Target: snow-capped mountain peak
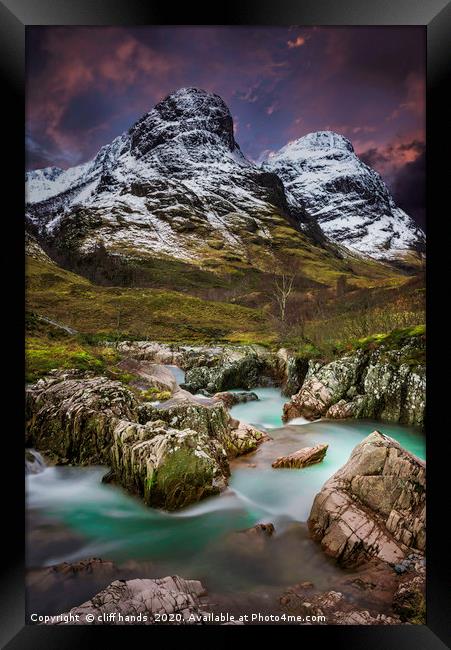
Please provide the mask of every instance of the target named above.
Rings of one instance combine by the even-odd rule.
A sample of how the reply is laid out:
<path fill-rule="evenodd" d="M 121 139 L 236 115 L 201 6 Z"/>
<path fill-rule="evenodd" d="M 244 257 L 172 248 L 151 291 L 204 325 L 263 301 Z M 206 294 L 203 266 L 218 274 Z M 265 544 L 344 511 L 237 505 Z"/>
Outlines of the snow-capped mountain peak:
<path fill-rule="evenodd" d="M 314 152 L 319 152 L 324 149 L 331 150 L 342 150 L 347 152 L 354 153 L 354 149 L 352 143 L 345 137 L 337 133 L 330 131 L 320 131 L 307 134 L 306 136 L 290 142 L 279 150 L 279 151 L 271 156 L 271 160 L 279 158 L 297 160 L 304 155 Z"/>
<path fill-rule="evenodd" d="M 233 136 L 233 119 L 227 106 L 219 96 L 196 88 L 182 88 L 160 102 L 148 113 L 141 118 L 129 131 L 131 139 L 131 149 L 137 158 L 162 145 L 166 146 L 172 141 L 178 141 L 188 146 L 199 145 L 225 146 L 229 151 L 240 150 Z"/>
<path fill-rule="evenodd" d="M 350 141 L 342 135 L 328 131 L 320 131 L 307 135 L 287 144 L 265 162 L 263 168 L 276 173 L 282 180 L 290 201 L 300 206 L 317 221 L 329 238 L 360 253 L 382 259 L 403 258 L 410 250 L 423 251 L 425 242 L 424 234 L 407 214 L 396 205 L 380 175 L 358 158 Z"/>
<path fill-rule="evenodd" d="M 234 138 L 233 119 L 225 102 L 217 95 L 195 88 L 182 88 L 161 101 L 127 131 L 102 148 L 92 160 L 66 170 L 53 167 L 29 172 L 26 177 L 27 218 L 40 238 L 57 247 L 68 246 L 82 255 L 91 251 L 100 243 L 114 254 L 129 257 L 169 256 L 193 262 L 218 256 L 219 249 L 249 260 L 250 254 L 258 260 L 263 249 L 272 250 L 274 229 L 302 231 L 322 246 L 328 244 L 323 232 L 332 240 L 357 252 L 390 260 L 424 245 L 424 235 L 404 212 L 396 206 L 380 176 L 357 158 L 350 140 L 329 130 L 313 133 L 288 144 L 259 167 L 245 158 Z"/>
<path fill-rule="evenodd" d="M 270 227 L 275 217 L 290 222 L 292 227 L 301 229 L 301 211 L 289 208 L 281 181 L 275 174 L 263 171 L 244 157 L 233 136 L 233 119 L 227 106 L 219 96 L 196 88 L 184 88 L 162 100 L 126 132 L 101 150 L 93 160 L 66 171 L 44 185 L 36 185 L 32 177 L 27 181 L 28 218 L 41 237 L 56 243 L 68 241 L 82 254 L 91 250 L 100 242 L 116 254 L 130 256 L 166 255 L 190 261 L 204 259 L 220 248 L 245 257 L 251 239 L 261 242 L 271 242 Z M 213 251 L 209 251 L 208 241 L 212 241 Z"/>

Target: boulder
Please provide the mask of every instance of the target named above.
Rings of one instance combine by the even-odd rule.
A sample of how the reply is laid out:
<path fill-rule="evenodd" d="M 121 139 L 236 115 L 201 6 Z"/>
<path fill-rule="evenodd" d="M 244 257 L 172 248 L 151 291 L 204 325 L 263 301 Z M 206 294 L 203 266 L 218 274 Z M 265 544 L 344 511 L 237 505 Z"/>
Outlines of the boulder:
<path fill-rule="evenodd" d="M 261 432 L 252 426 L 242 422 L 238 422 L 238 426 L 236 428 L 232 428 L 229 435 L 229 440 L 227 444 L 227 449 L 229 456 L 234 457 L 248 453 L 255 450 L 259 444 L 270 439 L 266 434 Z"/>
<path fill-rule="evenodd" d="M 331 419 L 344 419 L 351 418 L 355 415 L 357 403 L 352 401 L 348 402 L 344 399 L 343 399 L 338 402 L 330 407 L 326 412 L 325 417 Z"/>
<path fill-rule="evenodd" d="M 133 393 L 120 382 L 78 371 L 53 371 L 48 377 L 27 388 L 26 395 L 26 444 L 40 450 L 44 455 L 55 458 L 61 463 L 69 462 L 80 464 L 108 464 L 113 430 L 118 419 L 136 420 L 138 416 L 139 402 Z"/>
<path fill-rule="evenodd" d="M 407 358 L 404 364 L 398 352 L 391 352 L 385 354 L 373 355 L 363 379 L 363 395 L 355 409 L 356 417 L 365 418 L 374 418 L 422 427 L 424 425 L 425 413 L 426 370 L 424 365 L 412 366 Z"/>
<path fill-rule="evenodd" d="M 178 365 L 182 357 L 181 353 L 178 349 L 168 345 L 156 342 L 148 341 L 121 341 L 116 346 L 118 352 L 122 355 L 136 359 L 148 361 L 158 364 L 171 364 Z"/>
<path fill-rule="evenodd" d="M 355 565 L 373 556 L 390 563 L 399 563 L 412 549 L 425 551 L 425 534 L 426 474 L 425 463 L 408 452 L 392 439 L 376 430 L 355 447 L 347 463 L 330 478 L 316 496 L 309 517 L 308 524 L 313 538 L 321 542 L 323 550 L 344 565 Z"/>
<path fill-rule="evenodd" d="M 272 464 L 272 468 L 302 468 L 321 462 L 325 456 L 328 448 L 328 444 L 319 444 L 315 446 L 303 448 L 287 456 L 277 458 Z"/>
<path fill-rule="evenodd" d="M 293 354 L 283 348 L 276 353 L 280 364 L 280 371 L 282 378 L 282 391 L 283 395 L 290 397 L 298 392 L 301 388 L 308 371 L 309 363 L 308 359 Z"/>
<path fill-rule="evenodd" d="M 155 406 L 150 403 L 142 405 L 139 412 L 139 422 L 144 423 L 154 420 L 162 420 L 173 428 L 180 429 L 188 428 L 208 436 L 226 444 L 228 440 L 230 431 L 229 424 L 231 419 L 222 402 L 217 402 L 208 399 L 196 400 L 190 397 L 186 398 L 183 396 L 179 399 L 172 399 Z"/>
<path fill-rule="evenodd" d="M 189 391 L 195 393 L 202 389 L 206 390 L 211 393 L 215 393 L 237 388 L 242 388 L 249 390 L 257 386 L 268 385 L 278 377 L 278 366 L 274 355 L 249 347 L 244 346 L 239 348 L 224 349 L 221 354 L 209 360 L 209 365 L 193 365 L 186 371 L 184 386 Z"/>
<path fill-rule="evenodd" d="M 299 392 L 291 398 L 291 401 L 284 405 L 283 419 L 286 421 L 301 416 L 311 420 L 324 416 L 330 406 L 341 400 L 348 390 L 358 382 L 361 369 L 365 359 L 364 354 L 359 351 L 354 354 L 345 356 L 339 359 L 326 364 L 311 360 L 305 380 Z"/>
<path fill-rule="evenodd" d="M 88 624 L 92 625 L 157 624 L 165 623 L 178 625 L 194 623 L 198 623 L 196 617 L 201 615 L 204 610 L 204 603 L 202 599 L 206 594 L 205 589 L 199 581 L 182 579 L 178 575 L 159 579 L 148 579 L 116 580 L 90 600 L 51 620 L 46 624 L 66 624 L 64 618 L 70 616 L 77 620 L 70 619 L 72 624 L 84 625 Z M 171 616 L 171 620 L 165 618 Z"/>
<path fill-rule="evenodd" d="M 231 444 L 231 419 L 222 403 L 213 402 L 203 405 L 187 400 L 171 400 L 160 408 L 151 404 L 140 404 L 132 393 L 120 383 L 82 373 L 64 372 L 38 382 L 27 390 L 28 420 L 27 442 L 37 447 L 59 463 L 104 464 L 112 468 L 106 479 L 116 481 L 132 492 L 140 495 L 147 504 L 171 510 L 182 507 L 212 494 L 216 494 L 226 486 L 229 473 L 227 453 Z"/>
<path fill-rule="evenodd" d="M 131 358 L 127 358 L 116 364 L 120 369 L 139 377 L 140 388 L 144 389 L 149 388 L 155 388 L 161 391 L 167 391 L 172 395 L 178 387 L 175 378 L 170 369 L 163 365 L 152 363 L 148 361 Z"/>
<path fill-rule="evenodd" d="M 223 405 L 228 409 L 237 404 L 242 403 L 246 403 L 250 401 L 255 401 L 259 400 L 258 396 L 256 393 L 248 391 L 242 391 L 237 393 L 225 392 L 220 392 L 213 395 L 213 399 L 218 401 L 222 401 Z"/>
<path fill-rule="evenodd" d="M 351 417 L 386 420 L 414 426 L 423 426 L 425 414 L 425 365 L 421 360 L 424 356 L 424 341 L 422 337 L 413 338 L 398 349 L 390 349 L 382 345 L 373 351 L 360 349 L 327 363 L 315 361 L 310 361 L 308 370 L 301 388 L 284 406 L 284 422 L 303 415 L 306 419 L 316 419 L 323 416 L 330 418 L 346 418 Z"/>
<path fill-rule="evenodd" d="M 190 429 L 173 429 L 163 421 L 148 422 L 144 425 L 121 420 L 114 430 L 114 442 L 111 452 L 111 465 L 114 476 L 124 487 L 140 495 L 146 504 L 171 511 L 181 508 L 204 498 L 220 492 L 226 487 L 229 470 L 226 451 L 220 442 L 206 433 Z"/>

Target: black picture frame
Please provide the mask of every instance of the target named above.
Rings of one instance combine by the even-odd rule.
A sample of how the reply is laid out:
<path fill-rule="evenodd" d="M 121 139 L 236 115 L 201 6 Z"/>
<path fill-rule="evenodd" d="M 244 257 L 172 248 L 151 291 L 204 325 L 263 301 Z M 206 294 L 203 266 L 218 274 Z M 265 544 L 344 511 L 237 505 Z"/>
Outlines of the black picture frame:
<path fill-rule="evenodd" d="M 445 96 L 450 67 L 451 4 L 446 0 L 310 0 L 301 1 L 279 0 L 230 1 L 210 11 L 202 3 L 181 5 L 141 0 L 0 0 L 0 38 L 3 99 L 0 103 L 4 113 L 2 134 L 3 154 L 7 162 L 3 185 L 4 207 L 8 198 L 10 207 L 3 215 L 4 302 L 8 351 L 12 353 L 13 365 L 8 365 L 7 414 L 12 416 L 11 424 L 4 424 L 3 434 L 8 443 L 3 461 L 4 491 L 3 561 L 1 567 L 1 644 L 11 650 L 43 648 L 47 650 L 105 644 L 109 641 L 131 643 L 130 635 L 146 633 L 147 643 L 156 643 L 156 634 L 171 646 L 181 633 L 187 642 L 192 642 L 195 632 L 215 634 L 214 643 L 227 644 L 244 634 L 240 626 L 198 628 L 192 627 L 138 628 L 102 627 L 101 634 L 96 627 L 42 627 L 25 625 L 23 444 L 20 432 L 23 412 L 24 250 L 23 213 L 25 28 L 32 25 L 201 25 L 423 25 L 427 33 L 427 185 L 428 243 L 427 248 L 428 322 L 428 383 L 427 452 L 428 476 L 427 625 L 362 627 L 298 626 L 278 628 L 277 634 L 295 633 L 298 643 L 332 643 L 337 647 L 383 650 L 409 648 L 437 650 L 451 646 L 451 611 L 448 540 L 441 528 L 447 525 L 448 497 L 444 478 L 449 472 L 449 455 L 445 449 L 449 436 L 445 419 L 441 420 L 440 413 L 446 413 L 446 383 L 440 380 L 439 371 L 446 345 L 440 345 L 442 323 L 434 324 L 435 303 L 441 286 L 446 293 L 446 250 L 439 247 L 447 243 L 442 234 L 446 219 L 449 169 L 440 163 L 440 152 L 449 152 L 449 111 Z M 245 633 L 255 635 L 256 629 L 247 627 Z"/>

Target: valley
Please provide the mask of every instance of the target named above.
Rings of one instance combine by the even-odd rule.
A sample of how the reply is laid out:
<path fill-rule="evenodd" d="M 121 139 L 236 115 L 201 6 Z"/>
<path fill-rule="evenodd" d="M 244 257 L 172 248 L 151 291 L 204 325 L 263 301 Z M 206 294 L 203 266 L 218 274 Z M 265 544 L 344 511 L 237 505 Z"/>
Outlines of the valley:
<path fill-rule="evenodd" d="M 380 176 L 357 157 L 347 137 L 321 130 L 290 143 L 258 165 L 244 156 L 236 140 L 231 112 L 221 97 L 196 88 L 183 88 L 165 98 L 88 162 L 66 169 L 51 167 L 28 172 L 26 178 L 26 451 L 28 540 L 27 580 L 30 601 L 40 614 L 104 612 L 112 598 L 122 612 L 140 611 L 157 623 L 148 593 L 159 601 L 158 611 L 186 618 L 193 613 L 248 612 L 311 614 L 326 613 L 331 623 L 389 625 L 424 622 L 426 343 L 425 314 L 425 235 L 395 203 Z M 308 466 L 295 465 L 306 453 L 317 461 Z M 296 455 L 283 466 L 276 460 Z"/>

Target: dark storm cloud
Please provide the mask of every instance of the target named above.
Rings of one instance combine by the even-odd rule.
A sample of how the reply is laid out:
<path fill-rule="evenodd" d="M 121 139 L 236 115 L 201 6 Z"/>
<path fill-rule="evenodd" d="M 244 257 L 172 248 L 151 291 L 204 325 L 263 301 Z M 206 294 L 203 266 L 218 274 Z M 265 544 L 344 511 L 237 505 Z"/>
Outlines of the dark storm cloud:
<path fill-rule="evenodd" d="M 99 90 L 90 90 L 81 93 L 70 102 L 61 116 L 59 123 L 60 129 L 68 133 L 76 133 L 97 128 L 111 118 L 112 109 L 111 104 L 111 99 Z"/>
<path fill-rule="evenodd" d="M 426 212 L 425 208 L 426 202 L 425 182 L 426 170 L 426 157 L 424 149 L 417 159 L 410 163 L 408 163 L 400 169 L 393 183 L 393 192 L 399 204 L 407 213 L 411 215 L 422 228 L 426 230 Z"/>
<path fill-rule="evenodd" d="M 28 168 L 55 164 L 66 166 L 87 160 L 165 96 L 183 86 L 197 86 L 220 95 L 229 106 L 234 120 L 236 138 L 245 154 L 256 161 L 290 141 L 316 130 L 331 129 L 343 134 L 353 142 L 356 152 L 367 157 L 391 186 L 403 168 L 418 158 L 419 152 L 403 153 L 401 147 L 416 141 L 424 145 L 424 72 L 425 56 L 423 28 L 368 28 L 164 27 L 79 27 L 29 28 L 27 67 L 27 130 L 34 145 L 29 147 Z"/>
<path fill-rule="evenodd" d="M 395 200 L 400 207 L 415 219 L 420 227 L 425 228 L 425 187 L 426 167 L 425 144 L 417 139 L 410 142 L 398 142 L 382 148 L 373 147 L 361 153 L 360 158 L 368 165 L 380 171 L 392 193 Z"/>

